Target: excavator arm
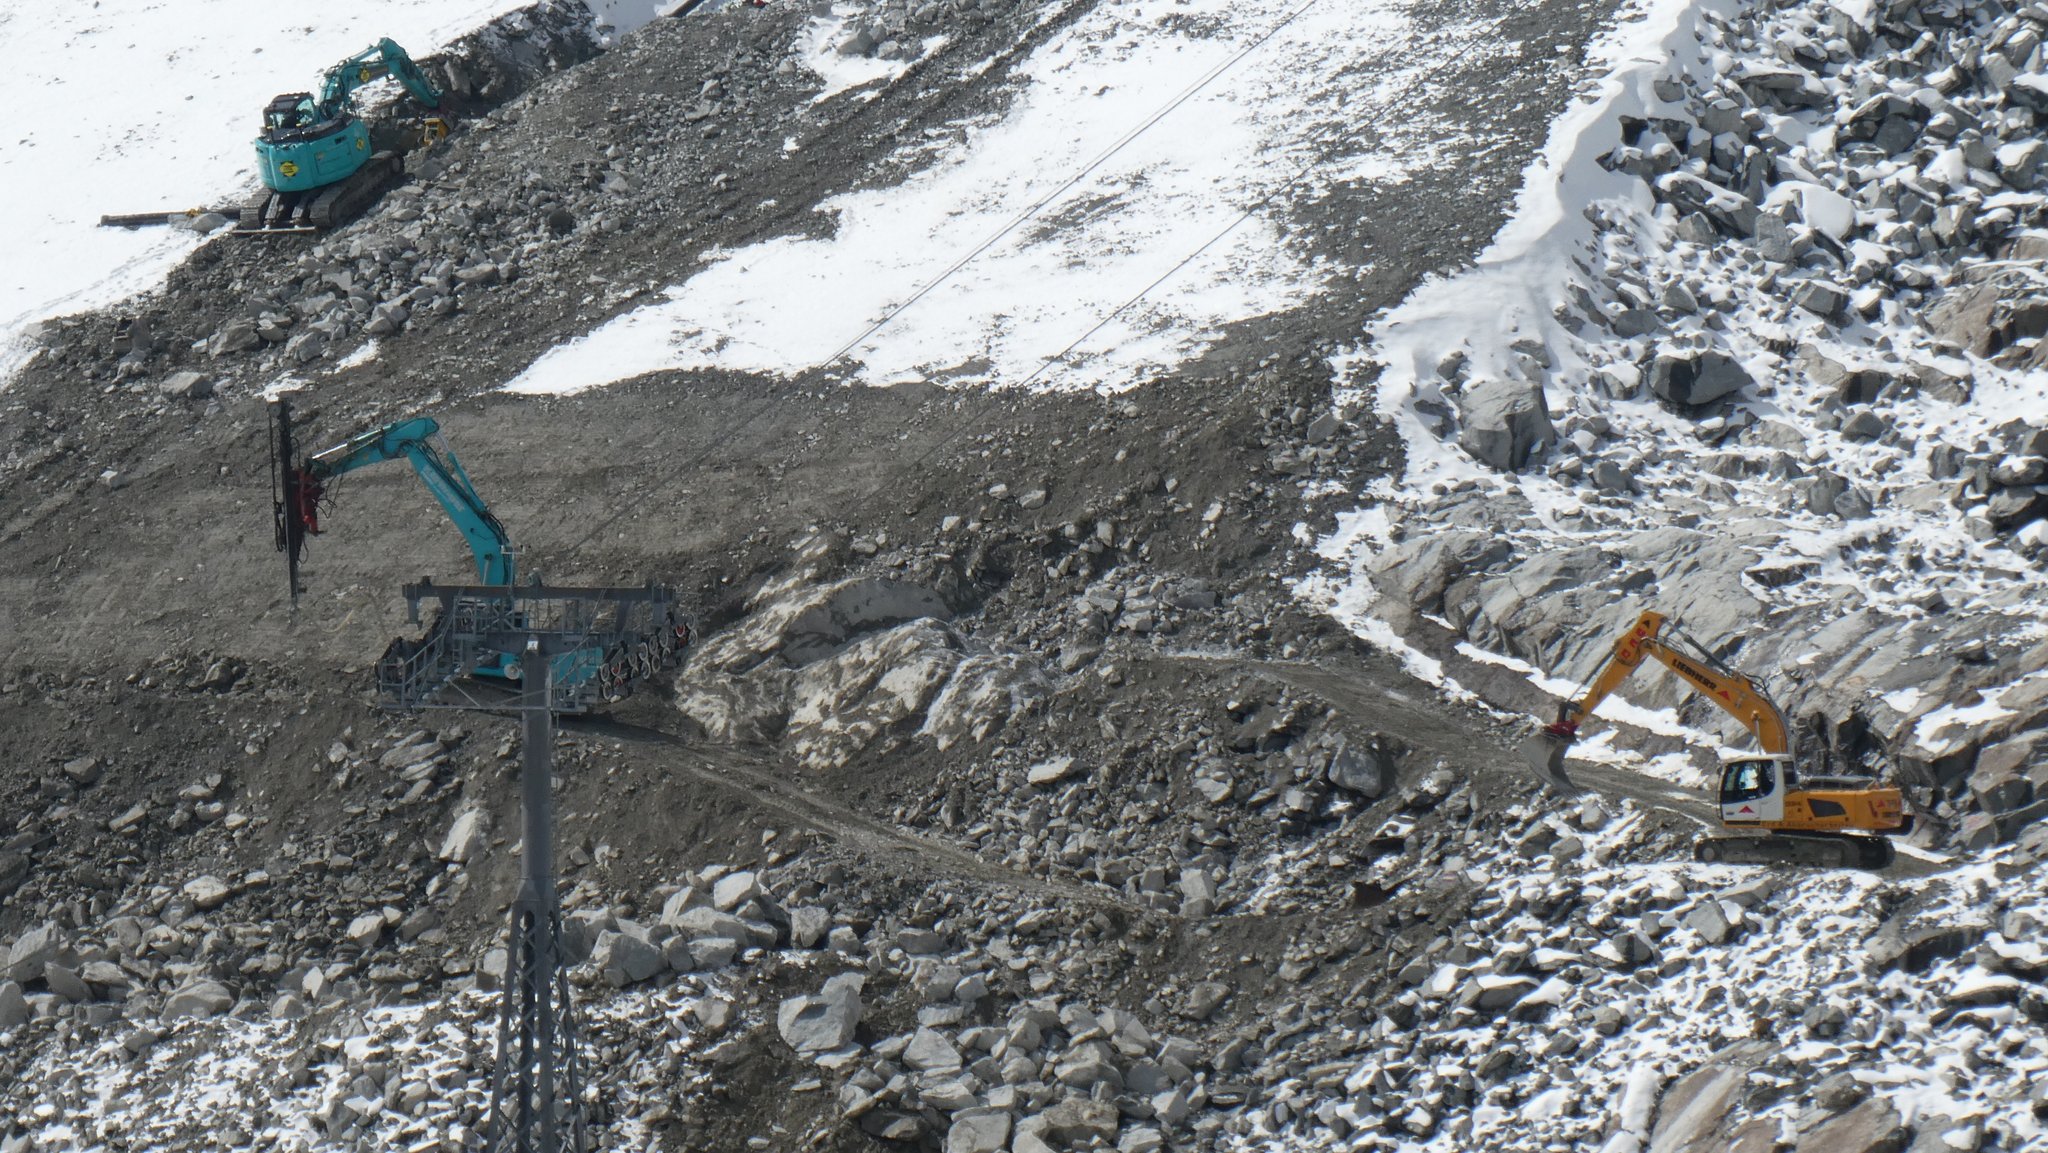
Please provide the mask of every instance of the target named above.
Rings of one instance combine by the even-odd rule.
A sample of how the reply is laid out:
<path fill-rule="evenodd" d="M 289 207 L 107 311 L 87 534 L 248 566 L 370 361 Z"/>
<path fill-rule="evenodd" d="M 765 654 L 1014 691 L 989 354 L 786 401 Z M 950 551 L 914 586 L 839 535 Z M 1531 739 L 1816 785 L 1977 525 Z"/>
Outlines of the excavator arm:
<path fill-rule="evenodd" d="M 386 76 L 395 77 L 417 101 L 431 109 L 439 106 L 442 97 L 402 47 L 389 38 L 382 38 L 376 44 L 330 68 L 324 75 L 318 107 L 325 117 L 330 117 L 349 110 L 355 90 Z"/>
<path fill-rule="evenodd" d="M 1753 680 L 1731 669 L 1682 634 L 1672 630 L 1673 640 L 1666 640 L 1664 615 L 1647 611 L 1617 643 L 1578 700 L 1561 704 L 1558 722 L 1545 730 L 1566 738 L 1575 738 L 1578 726 L 1649 657 L 1655 659 L 1743 724 L 1767 754 L 1786 754 L 1791 751 L 1788 727 L 1780 710 Z"/>
<path fill-rule="evenodd" d="M 1647 610 L 1616 644 L 1577 699 L 1561 703 L 1557 721 L 1543 728 L 1540 743 L 1530 747 L 1531 760 L 1543 775 L 1567 787 L 1569 783 L 1562 770 L 1563 759 L 1581 724 L 1647 659 L 1655 659 L 1744 725 L 1767 755 L 1790 754 L 1790 732 L 1782 712 L 1755 681 L 1731 669 L 1676 629 L 1666 630 L 1666 617 Z"/>
<path fill-rule="evenodd" d="M 434 420 L 422 417 L 407 419 L 362 434 L 322 452 L 294 461 L 288 408 L 280 405 L 276 444 L 282 456 L 275 464 L 282 477 L 277 516 L 279 549 L 289 552 L 293 573 L 293 596 L 297 595 L 296 566 L 306 537 L 321 533 L 318 517 L 327 485 L 336 478 L 369 466 L 396 460 L 407 461 L 461 533 L 473 553 L 481 584 L 512 585 L 516 570 L 507 532 L 478 494 L 459 461 L 447 447 Z"/>

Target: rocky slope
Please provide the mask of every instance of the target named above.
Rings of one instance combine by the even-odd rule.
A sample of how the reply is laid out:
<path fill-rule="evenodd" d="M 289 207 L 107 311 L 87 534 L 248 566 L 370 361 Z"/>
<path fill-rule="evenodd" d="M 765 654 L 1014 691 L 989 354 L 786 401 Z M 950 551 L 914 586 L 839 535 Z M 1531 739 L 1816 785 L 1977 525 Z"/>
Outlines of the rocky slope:
<path fill-rule="evenodd" d="M 1979 847 L 2007 839 L 2048 811 L 2037 741 L 2044 651 L 2038 569 L 2040 455 L 2048 407 L 2034 363 L 2035 255 L 2042 223 L 2038 8 L 1887 3 L 1664 7 L 1644 20 L 1669 56 L 1628 59 L 1609 76 L 1598 119 L 1575 127 L 1554 171 L 1590 195 L 1546 243 L 1420 298 L 1376 331 L 1397 353 L 1379 394 L 1383 410 L 1402 422 L 1412 459 L 1392 514 L 1334 540 L 1385 594 L 1391 614 L 1440 620 L 1452 635 L 1566 678 L 1582 676 L 1642 608 L 1655 605 L 1740 669 L 1768 677 L 1818 760 L 1895 772 L 1915 789 L 1930 838 Z M 1514 329 L 1426 349 L 1408 329 L 1439 334 L 1488 278 L 1504 293 Z M 1673 682 L 1646 678 L 1629 696 L 1707 734 L 1740 732 Z M 1446 640 L 1425 620 L 1413 633 L 1439 650 Z M 1670 721 L 1649 750 L 1678 748 Z"/>

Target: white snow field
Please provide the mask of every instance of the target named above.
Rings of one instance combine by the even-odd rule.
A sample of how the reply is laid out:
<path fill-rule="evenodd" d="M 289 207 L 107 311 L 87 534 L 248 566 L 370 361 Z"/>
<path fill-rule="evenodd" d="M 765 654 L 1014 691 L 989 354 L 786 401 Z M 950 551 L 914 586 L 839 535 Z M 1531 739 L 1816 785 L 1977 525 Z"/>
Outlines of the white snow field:
<path fill-rule="evenodd" d="M 389 35 L 414 55 L 424 55 L 528 0 L 360 0 L 338 5 L 279 4 L 262 0 L 210 0 L 202 6 L 155 0 L 106 0 L 45 4 L 0 0 L 0 37 L 9 47 L 10 66 L 0 77 L 0 103 L 9 120 L 0 151 L 0 261 L 0 382 L 24 359 L 23 331 L 45 317 L 104 306 L 156 285 L 201 239 L 188 231 L 157 227 L 133 231 L 96 227 L 100 215 L 238 204 L 255 188 L 252 146 L 263 106 L 279 92 L 314 89 L 324 69 Z M 600 0 L 592 9 L 622 33 L 675 6 L 673 0 Z"/>
<path fill-rule="evenodd" d="M 1226 324 L 1289 307 L 1321 284 L 1325 273 L 1290 252 L 1275 221 L 1291 188 L 1341 177 L 1397 182 L 1430 152 L 1316 156 L 1365 122 L 1400 120 L 1418 85 L 1447 59 L 1473 51 L 1480 36 L 1416 28 L 1414 0 L 1122 0 L 1095 8 L 1037 50 L 1020 68 L 1021 88 L 1002 119 L 967 125 L 966 141 L 897 186 L 849 193 L 824 204 L 834 229 L 827 239 L 784 237 L 718 255 L 652 303 L 544 355 L 507 387 L 517 393 L 568 393 L 658 370 L 712 368 L 788 374 L 835 364 L 851 378 L 874 384 L 921 380 L 1118 391 L 1202 351 Z M 835 48 L 844 12 L 816 18 L 807 61 L 830 93 L 893 74 L 849 75 Z"/>

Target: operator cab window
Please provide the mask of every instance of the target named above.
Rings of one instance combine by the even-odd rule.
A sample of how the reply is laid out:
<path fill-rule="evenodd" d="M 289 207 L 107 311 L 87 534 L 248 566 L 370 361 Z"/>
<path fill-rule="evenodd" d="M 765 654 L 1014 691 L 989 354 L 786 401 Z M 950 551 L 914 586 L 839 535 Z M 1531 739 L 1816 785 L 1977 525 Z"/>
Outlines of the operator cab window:
<path fill-rule="evenodd" d="M 277 96 L 264 110 L 265 134 L 274 144 L 296 143 L 319 136 L 329 125 L 320 123 L 318 109 L 310 94 L 298 93 Z"/>
<path fill-rule="evenodd" d="M 268 127 L 274 130 L 298 128 L 310 125 L 315 120 L 311 101 L 303 94 L 279 96 L 264 110 Z"/>
<path fill-rule="evenodd" d="M 1722 800 L 1731 803 L 1753 800 L 1764 796 L 1772 791 L 1775 781 L 1773 763 L 1768 761 L 1744 761 L 1730 764 L 1725 771 L 1722 786 Z"/>

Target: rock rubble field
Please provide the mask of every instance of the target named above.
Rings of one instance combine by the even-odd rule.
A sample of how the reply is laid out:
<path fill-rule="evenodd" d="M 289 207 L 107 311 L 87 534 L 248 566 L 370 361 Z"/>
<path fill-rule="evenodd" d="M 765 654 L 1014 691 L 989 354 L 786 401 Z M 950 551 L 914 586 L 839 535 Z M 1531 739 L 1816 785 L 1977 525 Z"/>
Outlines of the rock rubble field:
<path fill-rule="evenodd" d="M 1631 78 L 1644 90 L 1587 134 L 1599 168 L 1629 178 L 1621 194 L 1580 206 L 1592 237 L 1546 310 L 1498 348 L 1446 348 L 1405 398 L 1418 457 L 1387 526 L 1359 562 L 1396 610 L 1440 621 L 1450 634 L 1567 679 L 1583 676 L 1642 608 L 1654 603 L 1737 668 L 1765 675 L 1817 759 L 1894 772 L 1914 789 L 1928 843 L 1992 846 L 2048 814 L 2035 731 L 2043 723 L 2038 580 L 2044 430 L 2034 329 L 2043 210 L 2039 39 L 2048 16 L 2035 7 L 1841 2 L 1705 9 L 1679 17 L 1672 60 Z M 1632 702 L 1677 713 L 1691 728 L 1737 740 L 1740 730 L 1673 680 L 1647 679 L 1626 689 Z M 1459 470 L 1428 445 L 1440 442 L 1479 470 Z"/>
<path fill-rule="evenodd" d="M 1388 11 L 1464 52 L 1402 88 L 1415 114 L 1345 157 L 1407 149 L 1400 174 L 1305 178 L 1269 203 L 1275 235 L 1320 278 L 1295 306 L 1214 332 L 1199 355 L 1104 391 L 987 389 L 953 374 L 871 388 L 843 365 L 794 374 L 672 369 L 562 397 L 503 392 L 525 367 L 753 243 L 833 234 L 832 197 L 898 187 L 1033 93 L 1020 68 L 1084 19 L 1214 40 L 1219 62 L 1265 33 L 1214 9 L 1089 0 L 720 5 L 611 36 L 581 4 L 543 2 L 458 41 L 432 63 L 468 103 L 462 127 L 363 218 L 324 237 L 208 240 L 156 295 L 44 324 L 38 354 L 0 395 L 0 675 L 0 1153 L 181 1149 L 454 1153 L 480 1144 L 520 846 L 518 723 L 504 715 L 375 711 L 368 666 L 406 621 L 398 584 L 465 573 L 470 559 L 405 470 L 365 470 L 337 486 L 293 605 L 271 539 L 263 395 L 286 390 L 319 443 L 429 413 L 519 545 L 521 569 L 563 583 L 672 583 L 696 625 L 680 669 L 597 715 L 564 719 L 553 755 L 560 897 L 594 1149 L 1046 1153 L 1257 1150 L 2016 1153 L 2048 1141 L 2048 904 L 2035 568 L 2044 484 L 2030 254 L 2042 208 L 2034 118 L 2048 12 L 1993 4 L 1430 5 Z M 1724 726 L 1648 675 L 1563 794 L 1542 788 L 1514 752 L 1530 723 L 1642 608 L 1658 607 L 1782 694 L 1809 757 L 1898 775 L 1922 826 L 1883 872 L 1696 864 L 1691 846 L 1717 819 L 1699 771 Z M 1484 237 L 1517 234 L 1515 179 L 1578 108 L 1583 162 L 1617 194 L 1572 204 L 1554 299 L 1505 303 L 1402 376 L 1404 302 L 1475 273 Z M 1677 51 L 1615 59 L 1613 34 L 1644 23 Z M 1115 196 L 1040 223 L 1048 235 L 1115 208 Z"/>

